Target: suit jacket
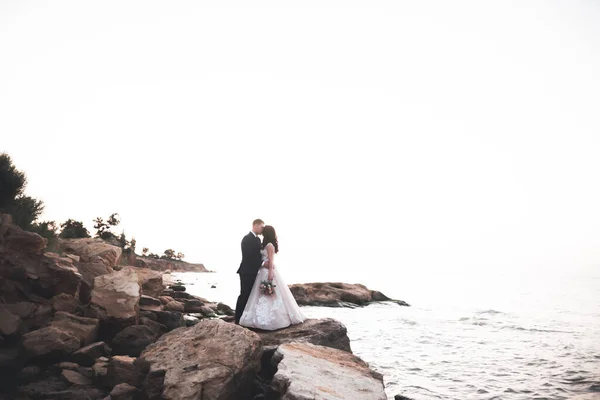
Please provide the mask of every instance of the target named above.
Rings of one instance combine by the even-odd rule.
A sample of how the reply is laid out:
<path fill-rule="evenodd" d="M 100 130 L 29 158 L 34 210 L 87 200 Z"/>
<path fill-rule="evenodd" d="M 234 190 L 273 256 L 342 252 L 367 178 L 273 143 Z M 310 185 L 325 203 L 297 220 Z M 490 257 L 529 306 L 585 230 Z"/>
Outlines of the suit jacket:
<path fill-rule="evenodd" d="M 242 260 L 237 273 L 241 275 L 252 275 L 256 276 L 261 266 L 262 262 L 261 250 L 262 246 L 260 239 L 250 232 L 242 239 L 241 245 L 242 253 Z"/>

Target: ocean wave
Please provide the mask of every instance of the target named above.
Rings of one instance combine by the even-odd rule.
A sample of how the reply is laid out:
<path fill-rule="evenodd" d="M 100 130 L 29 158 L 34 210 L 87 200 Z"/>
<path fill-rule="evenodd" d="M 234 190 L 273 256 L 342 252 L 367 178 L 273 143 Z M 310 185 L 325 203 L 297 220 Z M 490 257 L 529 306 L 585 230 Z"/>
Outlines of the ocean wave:
<path fill-rule="evenodd" d="M 532 328 L 527 328 L 515 325 L 509 325 L 507 326 L 502 326 L 501 329 L 509 329 L 514 330 L 531 332 L 548 333 L 574 333 L 576 332 L 570 331 L 554 330 L 550 329 Z"/>
<path fill-rule="evenodd" d="M 492 309 L 488 309 L 488 310 L 477 311 L 476 314 L 481 315 L 495 315 L 504 314 L 506 313 L 496 310 Z"/>

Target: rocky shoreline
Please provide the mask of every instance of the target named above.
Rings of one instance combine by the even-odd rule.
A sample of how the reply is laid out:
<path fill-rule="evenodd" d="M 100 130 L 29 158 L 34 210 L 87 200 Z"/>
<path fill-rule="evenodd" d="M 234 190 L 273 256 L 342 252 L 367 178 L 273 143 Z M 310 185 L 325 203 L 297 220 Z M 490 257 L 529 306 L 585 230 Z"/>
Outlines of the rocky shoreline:
<path fill-rule="evenodd" d="M 46 241 L 36 234 L 9 224 L 0 235 L 0 399 L 101 399 L 105 400 L 152 399 L 274 399 L 335 398 L 386 399 L 382 377 L 352 353 L 346 329 L 340 322 L 331 319 L 309 320 L 303 324 L 274 332 L 255 332 L 230 323 L 234 311 L 226 305 L 191 295 L 178 285 L 166 288 L 161 269 L 143 268 L 138 265 L 120 265 L 121 249 L 97 240 L 72 240 L 60 244 L 62 255 L 45 252 Z"/>

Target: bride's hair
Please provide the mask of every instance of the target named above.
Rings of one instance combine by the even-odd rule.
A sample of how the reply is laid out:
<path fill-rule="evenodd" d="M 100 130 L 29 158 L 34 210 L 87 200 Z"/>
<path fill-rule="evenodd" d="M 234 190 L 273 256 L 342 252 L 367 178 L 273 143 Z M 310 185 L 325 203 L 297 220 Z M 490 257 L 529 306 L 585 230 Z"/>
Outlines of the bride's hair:
<path fill-rule="evenodd" d="M 275 253 L 278 253 L 278 241 L 276 232 L 273 226 L 267 225 L 265 225 L 262 233 L 263 237 L 263 249 L 268 243 L 272 243 L 274 247 Z"/>

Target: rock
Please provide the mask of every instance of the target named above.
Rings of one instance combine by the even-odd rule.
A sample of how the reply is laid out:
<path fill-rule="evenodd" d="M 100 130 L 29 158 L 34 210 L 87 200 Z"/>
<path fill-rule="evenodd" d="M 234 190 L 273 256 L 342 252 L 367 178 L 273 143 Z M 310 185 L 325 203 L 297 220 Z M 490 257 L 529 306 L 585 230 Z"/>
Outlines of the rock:
<path fill-rule="evenodd" d="M 198 318 L 194 316 L 188 315 L 184 315 L 184 319 L 185 321 L 186 327 L 190 327 L 195 325 L 200 322 L 200 318 Z"/>
<path fill-rule="evenodd" d="M 94 365 L 96 360 L 101 357 L 109 357 L 111 354 L 111 350 L 109 346 L 104 342 L 95 342 L 80 349 L 71 354 L 70 359 L 74 362 L 78 364 L 86 367 L 90 367 Z"/>
<path fill-rule="evenodd" d="M 235 311 L 230 307 L 227 305 L 223 303 L 218 303 L 217 306 L 217 310 L 221 313 L 227 315 L 233 316 L 235 315 Z"/>
<path fill-rule="evenodd" d="M 170 297 L 171 297 L 176 300 L 187 299 L 192 299 L 195 297 L 189 293 L 185 292 L 179 292 L 175 291 L 175 292 L 170 293 Z"/>
<path fill-rule="evenodd" d="M 22 337 L 22 346 L 27 358 L 63 359 L 71 353 L 81 347 L 81 341 L 78 337 L 54 327 L 48 327 L 30 332 L 26 334 Z"/>
<path fill-rule="evenodd" d="M 7 336 L 12 335 L 18 334 L 21 329 L 21 319 L 13 314 L 9 311 L 4 308 L 0 308 L 0 334 Z"/>
<path fill-rule="evenodd" d="M 132 386 L 138 386 L 140 381 L 139 373 L 134 364 L 136 358 L 125 356 L 115 356 L 110 359 L 107 369 L 106 383 L 109 387 L 113 387 L 121 383 L 126 383 Z"/>
<path fill-rule="evenodd" d="M 168 288 L 170 289 L 177 292 L 184 292 L 186 291 L 186 287 L 182 285 L 172 285 Z"/>
<path fill-rule="evenodd" d="M 119 331 L 125 327 L 134 324 L 138 314 L 139 302 L 141 294 L 141 288 L 138 282 L 138 278 L 135 272 L 128 270 L 116 271 L 110 274 L 99 276 L 95 278 L 92 292 L 90 308 L 85 312 L 88 316 L 99 318 L 102 322 L 101 338 L 109 340 Z"/>
<path fill-rule="evenodd" d="M 161 311 L 157 311 L 153 313 L 157 318 L 157 322 L 165 326 L 170 331 L 180 327 L 184 327 L 185 323 L 182 312 Z"/>
<path fill-rule="evenodd" d="M 150 399 L 160 398 L 166 400 L 202 399 L 207 400 L 228 400 L 239 399 L 239 393 L 247 393 L 251 390 L 252 382 L 260 368 L 260 362 L 262 351 L 259 338 L 255 333 L 236 325 L 223 322 L 219 320 L 203 321 L 191 328 L 179 329 L 164 335 L 155 343 L 147 347 L 136 362 L 145 376 L 142 389 Z"/>
<path fill-rule="evenodd" d="M 73 260 L 75 262 L 80 262 L 81 260 L 82 259 L 78 256 L 73 254 L 64 254 L 64 257 Z"/>
<path fill-rule="evenodd" d="M 63 252 L 73 254 L 80 257 L 81 261 L 86 262 L 93 260 L 98 257 L 109 267 L 113 268 L 118 264 L 122 254 L 122 248 L 109 244 L 103 240 L 95 238 L 80 238 L 78 239 L 63 239 L 59 240 L 59 247 Z"/>
<path fill-rule="evenodd" d="M 394 398 L 394 400 L 412 400 L 411 398 L 401 395 L 395 395 Z"/>
<path fill-rule="evenodd" d="M 154 334 L 158 337 L 162 336 L 165 333 L 169 331 L 169 329 L 165 326 L 149 318 L 145 317 L 141 317 L 139 321 L 140 324 L 145 326 L 151 329 Z"/>
<path fill-rule="evenodd" d="M 122 383 L 117 385 L 116 385 L 110 393 L 111 400 L 137 400 L 141 398 L 141 391 L 135 387 L 126 383 Z"/>
<path fill-rule="evenodd" d="M 65 293 L 61 293 L 53 297 L 51 301 L 54 311 L 60 311 L 72 314 L 81 313 L 82 311 L 81 304 L 78 299 L 71 295 Z"/>
<path fill-rule="evenodd" d="M 162 304 L 165 305 L 170 302 L 175 300 L 172 297 L 168 296 L 160 296 L 159 299 Z"/>
<path fill-rule="evenodd" d="M 29 254 L 39 254 L 46 248 L 47 241 L 39 235 L 35 233 L 25 231 L 16 225 L 12 224 L 12 217 L 7 214 L 0 214 L 0 221 L 4 221 L 7 223 L 6 230 L 2 232 L 0 243 L 1 245 L 0 252 L 10 253 L 9 252 Z"/>
<path fill-rule="evenodd" d="M 138 281 L 142 289 L 142 294 L 152 297 L 156 297 L 160 296 L 164 289 L 162 274 L 158 272 L 143 268 L 139 268 L 131 266 L 126 266 L 121 270 L 130 270 L 136 273 L 138 277 Z"/>
<path fill-rule="evenodd" d="M 91 385 L 92 383 L 91 379 L 88 378 L 75 371 L 66 369 L 62 371 L 61 376 L 68 383 L 72 385 Z"/>
<path fill-rule="evenodd" d="M 172 301 L 164 306 L 164 310 L 167 311 L 173 311 L 182 312 L 183 314 L 184 310 L 185 312 L 184 305 L 176 301 Z"/>
<path fill-rule="evenodd" d="M 61 363 L 57 364 L 58 368 L 62 370 L 66 369 L 71 370 L 75 370 L 75 371 L 81 367 L 76 363 L 72 362 L 59 362 Z"/>
<path fill-rule="evenodd" d="M 30 382 L 34 380 L 41 375 L 42 371 L 40 367 L 36 365 L 30 365 L 21 369 L 21 370 L 17 375 L 17 379 L 21 382 Z"/>
<path fill-rule="evenodd" d="M 299 305 L 325 306 L 332 307 L 347 307 L 353 305 L 363 306 L 376 301 L 392 301 L 402 305 L 408 306 L 408 304 L 402 301 L 391 300 L 380 292 L 369 290 L 363 285 L 357 284 L 335 283 L 308 283 L 302 284 L 290 285 L 290 289 Z"/>
<path fill-rule="evenodd" d="M 290 400 L 321 399 L 346 399 L 383 400 L 387 399 L 384 389 L 383 379 L 381 375 L 371 370 L 366 363 L 359 358 L 347 352 L 323 346 L 318 346 L 308 343 L 290 343 L 279 346 L 272 359 L 273 364 L 277 364 L 277 371 L 273 378 L 271 386 L 275 392 L 281 395 L 283 399 Z"/>
<path fill-rule="evenodd" d="M 142 295 L 140 299 L 140 309 L 142 310 L 153 311 L 160 311 L 163 309 L 161 300 L 160 300 L 156 298 L 144 295 Z"/>
<path fill-rule="evenodd" d="M 212 318 L 217 316 L 214 310 L 209 306 L 205 305 L 206 306 L 201 307 L 200 312 L 203 316 L 208 318 Z"/>
<path fill-rule="evenodd" d="M 184 299 L 183 302 L 184 309 L 186 313 L 201 313 L 201 309 L 206 304 L 200 300 L 196 299 Z"/>
<path fill-rule="evenodd" d="M 347 329 L 342 323 L 336 320 L 327 318 L 328 319 L 307 319 L 304 323 L 291 326 L 287 328 L 275 331 L 262 331 L 258 333 L 266 349 L 272 349 L 284 343 L 299 342 L 306 342 L 317 345 L 334 348 L 351 353 L 350 341 L 347 335 Z"/>
<path fill-rule="evenodd" d="M 60 257 L 54 253 L 34 254 L 27 254 L 20 250 L 13 252 L 0 252 L 0 277 L 4 277 L 6 281 L 2 282 L 2 290 L 4 302 L 34 301 L 37 296 L 47 300 L 59 293 L 76 294 L 81 280 L 81 276 L 70 259 Z"/>
<path fill-rule="evenodd" d="M 159 335 L 149 327 L 144 325 L 133 325 L 127 327 L 116 335 L 112 341 L 113 353 L 119 355 L 126 355 L 136 357 L 150 344 L 155 342 L 159 337 Z"/>
<path fill-rule="evenodd" d="M 109 360 L 105 357 L 99 357 L 96 361 L 92 367 L 93 379 L 96 385 L 103 387 L 107 387 L 107 373 Z"/>
<path fill-rule="evenodd" d="M 99 323 L 99 319 L 79 317 L 64 312 L 60 311 L 55 314 L 50 326 L 77 337 L 80 341 L 80 346 L 85 346 L 94 342 L 95 342 L 98 334 Z"/>
<path fill-rule="evenodd" d="M 43 380 L 36 381 L 19 387 L 17 399 L 48 399 L 47 394 L 59 392 L 68 389 L 68 384 L 65 380 L 58 377 L 50 377 Z"/>
<path fill-rule="evenodd" d="M 210 272 L 201 264 L 197 264 L 189 263 L 182 261 L 148 258 L 150 257 L 140 257 L 138 256 L 136 260 L 136 267 L 145 268 L 156 271 L 160 271 L 169 272 L 173 271 L 192 272 Z"/>
<path fill-rule="evenodd" d="M 53 314 L 53 310 L 49 305 L 32 303 L 33 302 L 17 302 L 19 303 L 5 304 L 0 304 L 0 310 L 4 309 L 18 317 L 22 320 L 22 333 L 24 333 L 47 326 L 52 318 Z"/>
<path fill-rule="evenodd" d="M 99 257 L 97 260 L 85 262 L 80 262 L 75 265 L 82 276 L 82 281 L 79 299 L 85 303 L 89 303 L 91 297 L 91 293 L 94 286 L 94 282 L 96 277 L 112 273 L 113 269 L 105 264 Z"/>
<path fill-rule="evenodd" d="M 17 364 L 20 357 L 19 353 L 19 349 L 15 348 L 0 348 L 0 369 L 5 369 L 14 368 Z"/>

